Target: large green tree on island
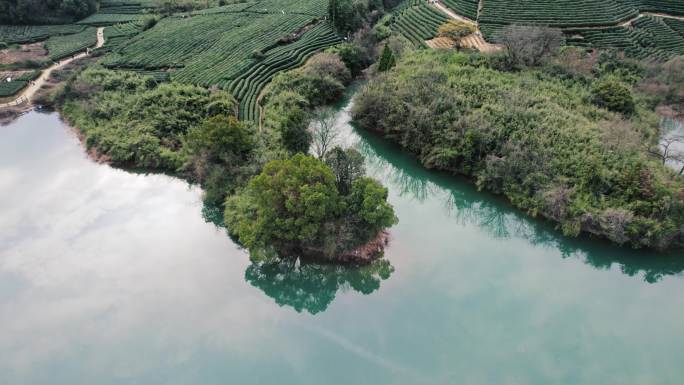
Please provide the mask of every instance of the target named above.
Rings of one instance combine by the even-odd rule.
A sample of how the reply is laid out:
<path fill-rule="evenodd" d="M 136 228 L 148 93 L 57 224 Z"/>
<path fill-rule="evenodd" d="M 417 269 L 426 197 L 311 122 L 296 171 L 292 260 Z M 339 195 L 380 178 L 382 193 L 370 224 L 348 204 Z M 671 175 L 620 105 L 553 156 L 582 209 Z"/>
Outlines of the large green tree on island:
<path fill-rule="evenodd" d="M 366 243 L 383 229 L 391 226 L 397 222 L 393 209 L 387 201 L 387 190 L 374 179 L 361 176 L 352 181 L 348 181 L 348 172 L 343 179 L 336 177 L 331 168 L 316 158 L 299 153 L 289 159 L 269 161 L 260 174 L 253 178 L 246 189 L 240 194 L 229 197 L 226 202 L 225 220 L 228 227 L 250 251 L 255 259 L 277 255 L 282 257 L 297 256 L 313 256 L 333 260 L 341 253 L 347 252 Z M 337 188 L 338 179 L 351 182 L 350 192 L 346 195 Z"/>

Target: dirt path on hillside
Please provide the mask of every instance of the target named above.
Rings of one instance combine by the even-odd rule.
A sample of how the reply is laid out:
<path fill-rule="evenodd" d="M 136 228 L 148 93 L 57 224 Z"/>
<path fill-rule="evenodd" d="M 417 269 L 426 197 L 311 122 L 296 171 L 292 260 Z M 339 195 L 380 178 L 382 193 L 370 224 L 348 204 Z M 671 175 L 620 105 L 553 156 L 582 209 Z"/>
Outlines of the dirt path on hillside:
<path fill-rule="evenodd" d="M 646 12 L 642 12 L 639 16 L 653 16 L 665 18 L 675 19 L 679 20 L 684 21 L 684 16 L 675 16 L 667 14 L 661 13 Z"/>
<path fill-rule="evenodd" d="M 617 27 L 628 27 L 632 25 L 637 20 L 646 16 L 650 16 L 664 18 L 674 19 L 684 21 L 684 17 L 680 16 L 675 16 L 662 13 L 645 12 L 641 12 L 636 16 L 632 18 L 614 25 L 597 26 L 587 27 L 576 27 L 566 28 L 569 30 L 586 30 L 609 29 Z"/>
<path fill-rule="evenodd" d="M 32 82 L 12 101 L 0 104 L 0 108 L 16 106 L 26 102 L 29 102 L 34 95 L 43 85 L 53 71 L 61 68 L 73 61 L 87 56 L 88 52 L 83 52 L 70 58 L 61 60 L 55 63 L 49 67 L 43 70 L 40 76 Z M 94 48 L 100 48 L 104 45 L 103 27 L 99 27 L 97 30 L 97 42 Z"/>
<path fill-rule="evenodd" d="M 433 5 L 453 19 L 471 24 L 478 25 L 475 21 L 468 18 L 464 16 L 460 15 L 457 14 L 450 9 L 438 2 L 434 2 Z"/>

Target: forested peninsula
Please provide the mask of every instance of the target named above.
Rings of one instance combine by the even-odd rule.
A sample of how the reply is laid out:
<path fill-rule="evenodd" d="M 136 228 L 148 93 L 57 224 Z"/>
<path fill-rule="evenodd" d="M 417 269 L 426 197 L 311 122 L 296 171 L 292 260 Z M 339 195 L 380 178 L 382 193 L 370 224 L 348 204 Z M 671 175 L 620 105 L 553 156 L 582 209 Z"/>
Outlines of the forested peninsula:
<path fill-rule="evenodd" d="M 540 216 L 556 222 L 564 234 L 571 236 L 587 233 L 604 237 L 619 244 L 660 249 L 680 247 L 684 244 L 684 181 L 678 172 L 666 166 L 659 144 L 658 118 L 652 110 L 669 93 L 655 92 L 648 86 L 665 77 L 671 80 L 670 86 L 681 87 L 683 59 L 663 65 L 648 65 L 606 52 L 593 55 L 569 48 L 544 58 L 543 65 L 517 65 L 513 56 L 489 56 L 443 51 L 422 51 L 407 55 L 392 71 L 374 77 L 357 96 L 352 115 L 360 127 L 378 133 L 416 155 L 424 167 L 469 176 L 481 189 L 505 196 L 512 204 L 534 216 Z"/>

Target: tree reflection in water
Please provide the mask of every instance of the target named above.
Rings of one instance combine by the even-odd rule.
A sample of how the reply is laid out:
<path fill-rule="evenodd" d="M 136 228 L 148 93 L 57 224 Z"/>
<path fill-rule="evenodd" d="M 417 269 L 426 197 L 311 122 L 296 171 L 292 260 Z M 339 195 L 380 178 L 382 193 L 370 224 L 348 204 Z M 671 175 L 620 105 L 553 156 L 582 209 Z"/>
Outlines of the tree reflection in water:
<path fill-rule="evenodd" d="M 264 263 L 253 262 L 245 271 L 245 280 L 255 287 L 260 289 L 280 306 L 290 306 L 298 312 L 306 311 L 312 314 L 316 314 L 325 311 L 336 296 L 338 291 L 345 291 L 352 290 L 366 295 L 378 290 L 382 281 L 388 279 L 394 271 L 394 267 L 387 260 L 380 258 L 367 265 L 345 265 L 323 264 L 308 262 L 299 264 L 290 259 Z M 223 229 L 230 236 L 223 222 L 222 208 L 203 204 L 202 215 L 205 222 L 214 224 L 219 229 Z"/>
<path fill-rule="evenodd" d="M 311 314 L 315 314 L 325 311 L 336 296 L 338 291 L 344 292 L 349 290 L 353 290 L 366 295 L 378 290 L 382 281 L 390 277 L 394 269 L 386 259 L 378 259 L 370 264 L 361 266 L 352 266 L 309 263 L 303 263 L 299 266 L 291 260 L 286 260 L 269 263 L 253 263 L 245 270 L 245 280 L 255 287 L 260 289 L 280 306 L 290 306 L 298 312 L 306 311 Z"/>
<path fill-rule="evenodd" d="M 366 157 L 367 169 L 373 175 L 379 176 L 391 191 L 399 192 L 400 196 L 409 196 L 420 202 L 430 199 L 442 200 L 446 211 L 460 224 L 475 224 L 493 237 L 504 239 L 513 237 L 526 239 L 532 244 L 559 251 L 564 258 L 572 257 L 577 258 L 598 269 L 610 269 L 616 263 L 621 272 L 629 276 L 643 275 L 645 282 L 655 283 L 665 276 L 682 274 L 684 270 L 684 259 L 677 252 L 661 253 L 650 250 L 634 250 L 627 247 L 619 247 L 604 240 L 590 239 L 586 236 L 575 238 L 566 237 L 554 228 L 554 224 L 540 219 L 530 218 L 513 208 L 501 197 L 486 192 L 478 191 L 474 185 L 463 178 L 446 173 L 427 170 L 420 165 L 414 156 L 401 151 L 399 147 L 373 134 L 357 130 L 355 132 L 362 137 L 354 146 Z"/>

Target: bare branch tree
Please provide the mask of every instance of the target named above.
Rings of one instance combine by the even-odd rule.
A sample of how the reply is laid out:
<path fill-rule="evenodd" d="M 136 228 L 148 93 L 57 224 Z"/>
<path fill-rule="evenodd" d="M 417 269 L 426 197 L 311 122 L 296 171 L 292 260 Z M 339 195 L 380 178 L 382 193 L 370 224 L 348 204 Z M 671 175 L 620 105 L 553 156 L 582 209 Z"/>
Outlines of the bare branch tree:
<path fill-rule="evenodd" d="M 665 165 L 669 162 L 675 163 L 682 166 L 679 170 L 679 175 L 684 175 L 684 134 L 678 133 L 672 133 L 671 129 L 660 128 L 660 139 L 657 145 L 648 149 L 648 153 L 656 157 Z"/>
<path fill-rule="evenodd" d="M 509 25 L 502 30 L 498 35 L 496 40 L 500 43 L 505 46 L 507 55 L 511 64 L 517 66 L 535 66 L 541 63 L 544 58 L 557 52 L 563 41 L 563 35 L 560 29 L 538 26 Z"/>
<path fill-rule="evenodd" d="M 330 108 L 319 108 L 314 113 L 314 117 L 311 125 L 311 129 L 313 140 L 312 144 L 313 146 L 312 150 L 319 159 L 323 159 L 327 153 L 334 145 L 339 133 L 335 124 L 336 118 L 335 111 Z"/>

